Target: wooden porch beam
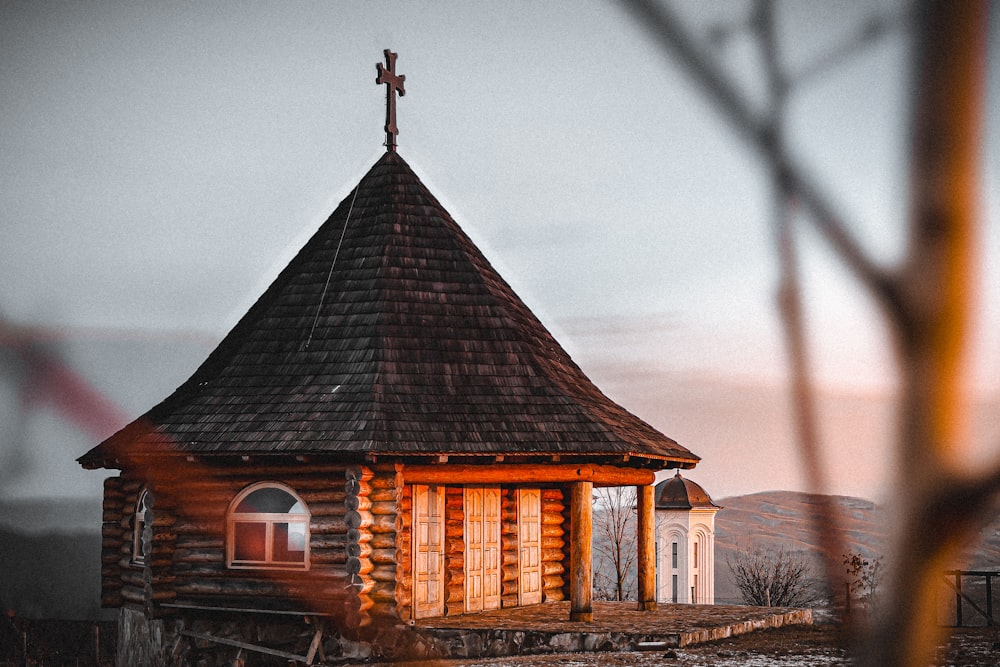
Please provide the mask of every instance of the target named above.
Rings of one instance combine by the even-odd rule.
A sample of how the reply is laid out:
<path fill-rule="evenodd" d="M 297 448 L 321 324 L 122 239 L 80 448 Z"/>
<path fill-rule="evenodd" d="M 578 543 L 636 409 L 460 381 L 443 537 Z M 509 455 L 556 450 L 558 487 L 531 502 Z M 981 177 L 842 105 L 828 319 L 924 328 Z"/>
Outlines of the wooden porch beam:
<path fill-rule="evenodd" d="M 593 483 L 589 481 L 581 481 L 573 484 L 571 488 L 571 513 L 570 586 L 570 621 L 589 622 L 593 620 L 592 601 L 592 507 Z"/>
<path fill-rule="evenodd" d="M 638 552 L 637 556 L 638 582 L 638 611 L 654 611 L 657 607 L 656 592 L 655 527 L 654 488 L 651 484 L 636 487 L 637 507 L 637 544 Z"/>
<path fill-rule="evenodd" d="M 653 484 L 655 475 L 653 470 L 638 468 L 625 468 L 607 465 L 587 464 L 502 464 L 480 465 L 461 464 L 457 465 L 403 465 L 402 472 L 404 483 L 409 484 L 500 484 L 523 483 L 567 483 L 586 482 L 599 486 L 645 486 Z"/>

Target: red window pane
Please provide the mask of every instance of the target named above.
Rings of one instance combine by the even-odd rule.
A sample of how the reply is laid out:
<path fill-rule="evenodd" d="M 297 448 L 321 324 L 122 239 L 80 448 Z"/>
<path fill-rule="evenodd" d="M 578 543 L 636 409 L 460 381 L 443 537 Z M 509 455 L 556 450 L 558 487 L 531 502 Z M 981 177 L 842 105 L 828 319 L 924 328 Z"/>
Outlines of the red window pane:
<path fill-rule="evenodd" d="M 266 524 L 262 522 L 237 522 L 234 526 L 234 545 L 233 560 L 238 561 L 264 561 L 266 557 Z"/>

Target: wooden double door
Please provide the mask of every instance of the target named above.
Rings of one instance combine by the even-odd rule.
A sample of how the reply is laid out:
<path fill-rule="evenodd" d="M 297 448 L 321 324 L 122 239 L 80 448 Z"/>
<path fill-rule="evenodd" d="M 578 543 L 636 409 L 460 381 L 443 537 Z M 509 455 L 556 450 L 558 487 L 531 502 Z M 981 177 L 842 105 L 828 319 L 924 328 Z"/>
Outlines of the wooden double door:
<path fill-rule="evenodd" d="M 464 612 L 473 612 L 500 608 L 503 582 L 503 494 L 500 487 L 463 487 L 463 539 Z M 413 486 L 413 608 L 415 619 L 444 615 L 446 562 L 445 527 L 445 486 Z M 518 605 L 541 603 L 542 598 L 541 537 L 541 495 L 539 489 L 519 489 L 516 495 L 516 510 Z"/>

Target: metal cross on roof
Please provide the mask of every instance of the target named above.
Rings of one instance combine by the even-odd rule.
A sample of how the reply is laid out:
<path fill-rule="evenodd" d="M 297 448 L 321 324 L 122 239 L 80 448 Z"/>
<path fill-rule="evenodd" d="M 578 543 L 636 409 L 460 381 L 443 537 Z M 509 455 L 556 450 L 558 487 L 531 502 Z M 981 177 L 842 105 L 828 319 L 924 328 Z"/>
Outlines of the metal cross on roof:
<path fill-rule="evenodd" d="M 406 75 L 397 75 L 395 71 L 395 64 L 398 54 L 392 52 L 388 49 L 384 49 L 386 64 L 377 63 L 378 76 L 375 83 L 386 85 L 386 122 L 385 126 L 386 136 L 386 146 L 389 151 L 394 152 L 396 148 L 396 136 L 398 132 L 396 124 L 396 104 L 395 91 L 401 96 L 405 95 L 404 83 Z"/>

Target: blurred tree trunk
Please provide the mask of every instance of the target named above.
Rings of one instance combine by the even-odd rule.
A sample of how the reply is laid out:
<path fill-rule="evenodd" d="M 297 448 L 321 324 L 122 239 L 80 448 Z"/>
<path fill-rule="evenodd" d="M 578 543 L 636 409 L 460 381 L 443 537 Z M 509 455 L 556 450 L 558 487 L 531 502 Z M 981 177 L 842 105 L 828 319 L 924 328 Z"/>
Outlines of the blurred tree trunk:
<path fill-rule="evenodd" d="M 893 298 L 884 302 L 893 331 L 901 375 L 901 404 L 893 504 L 896 518 L 886 603 L 878 616 L 878 638 L 863 660 L 869 665 L 927 665 L 932 660 L 938 629 L 934 592 L 943 571 L 953 565 L 962 547 L 978 531 L 996 488 L 996 482 L 970 478 L 964 469 L 969 421 L 967 405 L 968 345 L 978 281 L 978 172 L 985 71 L 987 3 L 983 1 L 953 3 L 936 0 L 918 6 L 912 131 L 910 236 L 907 257 L 895 283 Z"/>
<path fill-rule="evenodd" d="M 795 198 L 819 232 L 881 307 L 892 331 L 900 372 L 900 421 L 895 453 L 896 478 L 887 501 L 894 515 L 892 542 L 886 563 L 889 573 L 883 603 L 855 657 L 858 663 L 875 667 L 928 665 L 941 630 L 937 624 L 933 593 L 942 573 L 985 522 L 1000 485 L 1000 464 L 973 473 L 967 472 L 967 355 L 977 288 L 979 152 L 985 84 L 988 0 L 919 0 L 913 8 L 916 30 L 912 110 L 911 209 L 906 260 L 896 271 L 887 271 L 872 261 L 816 187 L 775 140 L 773 127 L 759 121 L 752 108 L 675 17 L 670 6 L 648 0 L 626 0 L 643 25 L 659 37 L 660 44 L 686 68 L 719 110 L 768 161 L 782 190 Z M 812 432 L 811 415 L 800 410 L 800 433 Z M 801 325 L 786 313 L 785 322 L 794 343 Z M 818 460 L 805 444 L 804 460 Z M 793 289 L 798 278 L 789 270 Z"/>

